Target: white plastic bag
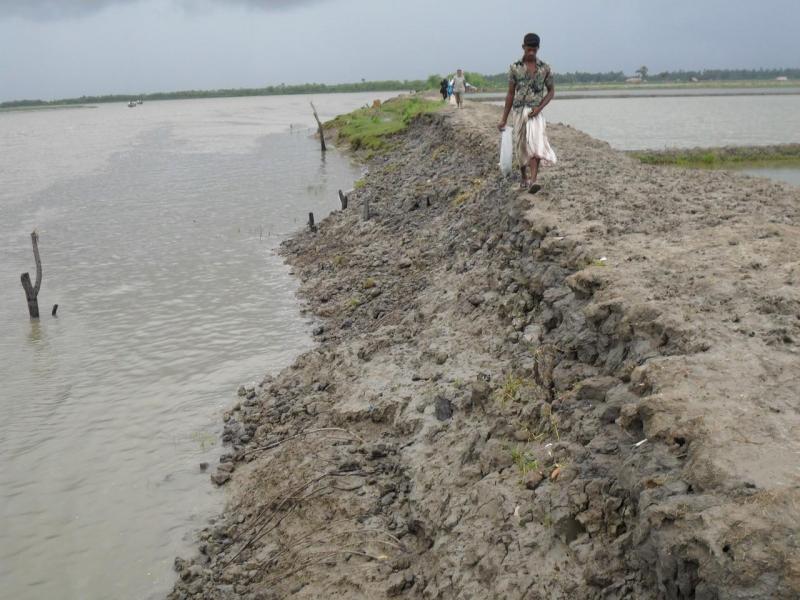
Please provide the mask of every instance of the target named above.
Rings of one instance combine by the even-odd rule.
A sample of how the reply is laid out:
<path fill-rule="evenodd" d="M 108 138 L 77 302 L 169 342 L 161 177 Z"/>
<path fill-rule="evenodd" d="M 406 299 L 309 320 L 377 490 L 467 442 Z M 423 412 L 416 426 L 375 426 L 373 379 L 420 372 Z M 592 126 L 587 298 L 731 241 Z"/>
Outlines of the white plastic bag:
<path fill-rule="evenodd" d="M 510 174 L 512 169 L 513 148 L 512 133 L 513 128 L 509 126 L 506 126 L 501 133 L 500 148 L 500 156 L 499 165 L 502 173 L 506 176 Z"/>

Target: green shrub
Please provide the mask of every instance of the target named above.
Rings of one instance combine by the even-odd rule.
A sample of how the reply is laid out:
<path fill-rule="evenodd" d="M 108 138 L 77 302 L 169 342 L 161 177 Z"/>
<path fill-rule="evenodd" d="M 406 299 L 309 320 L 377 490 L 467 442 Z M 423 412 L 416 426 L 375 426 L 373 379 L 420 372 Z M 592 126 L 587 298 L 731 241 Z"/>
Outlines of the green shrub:
<path fill-rule="evenodd" d="M 418 96 L 404 96 L 389 100 L 373 107 L 365 107 L 338 117 L 326 123 L 324 127 L 336 129 L 340 140 L 346 141 L 352 150 L 363 150 L 376 151 L 384 148 L 388 145 L 387 138 L 406 129 L 410 122 L 419 115 L 426 113 L 434 112 L 442 107 L 441 102 L 428 100 Z"/>

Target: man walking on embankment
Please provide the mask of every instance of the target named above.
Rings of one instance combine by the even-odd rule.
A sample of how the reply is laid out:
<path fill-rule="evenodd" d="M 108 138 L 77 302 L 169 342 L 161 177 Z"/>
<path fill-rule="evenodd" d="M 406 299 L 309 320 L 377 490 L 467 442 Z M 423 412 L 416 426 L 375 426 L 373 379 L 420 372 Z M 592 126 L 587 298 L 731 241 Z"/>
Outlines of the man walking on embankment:
<path fill-rule="evenodd" d="M 502 131 L 506 126 L 509 115 L 513 109 L 514 146 L 522 177 L 521 187 L 534 194 L 542 188 L 536 181 L 541 161 L 554 165 L 557 160 L 546 135 L 546 124 L 541 112 L 552 99 L 555 93 L 553 77 L 550 66 L 537 58 L 541 38 L 535 33 L 529 33 L 524 36 L 522 49 L 524 53 L 522 59 L 512 64 L 509 69 L 509 83 L 502 120 L 497 127 Z M 526 175 L 528 168 L 530 174 Z"/>

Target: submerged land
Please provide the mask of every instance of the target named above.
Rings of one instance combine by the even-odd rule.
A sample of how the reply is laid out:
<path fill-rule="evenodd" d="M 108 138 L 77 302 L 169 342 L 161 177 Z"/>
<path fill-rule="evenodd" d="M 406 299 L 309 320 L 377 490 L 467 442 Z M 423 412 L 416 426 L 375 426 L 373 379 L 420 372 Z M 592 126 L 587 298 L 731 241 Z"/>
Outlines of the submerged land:
<path fill-rule="evenodd" d="M 800 144 L 783 144 L 779 145 L 749 146 L 734 146 L 711 148 L 678 149 L 651 151 L 632 151 L 628 153 L 644 163 L 655 165 L 670 165 L 699 168 L 740 168 L 786 166 L 800 166 Z"/>
<path fill-rule="evenodd" d="M 800 563 L 798 559 L 800 416 L 796 405 L 800 389 L 800 190 L 784 184 L 715 170 L 682 170 L 644 163 L 566 125 L 548 128 L 560 162 L 542 172 L 543 191 L 531 197 L 497 169 L 497 108 L 468 102 L 462 111 L 406 99 L 338 118 L 329 128 L 367 164 L 368 172 L 348 198 L 349 205 L 284 244 L 282 251 L 299 278 L 318 344 L 290 367 L 240 391 L 240 400 L 226 413 L 223 440 L 229 445 L 211 479 L 230 488 L 229 503 L 219 519 L 200 532 L 197 555 L 175 561 L 179 579 L 169 598 L 302 598 L 727 599 L 788 599 L 800 596 Z M 389 121 L 401 124 L 382 135 L 375 131 Z"/>

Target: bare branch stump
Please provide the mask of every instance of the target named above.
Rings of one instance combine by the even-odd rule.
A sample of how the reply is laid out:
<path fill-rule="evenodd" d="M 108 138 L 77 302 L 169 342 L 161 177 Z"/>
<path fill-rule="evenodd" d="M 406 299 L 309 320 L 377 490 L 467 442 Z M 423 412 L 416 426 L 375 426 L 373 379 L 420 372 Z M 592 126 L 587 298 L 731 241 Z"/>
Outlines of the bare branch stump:
<path fill-rule="evenodd" d="M 30 318 L 35 319 L 39 319 L 38 294 L 41 286 L 42 276 L 42 269 L 38 246 L 38 233 L 34 230 L 31 234 L 31 238 L 36 269 L 36 281 L 32 286 L 29 273 L 25 273 L 21 274 L 21 283 L 25 292 Z"/>
<path fill-rule="evenodd" d="M 29 274 L 26 272 L 21 275 L 21 282 L 25 292 L 28 306 L 30 319 L 39 319 L 39 312 L 37 296 L 35 295 L 33 286 L 31 282 Z"/>
<path fill-rule="evenodd" d="M 310 102 L 313 112 L 314 117 L 318 125 L 318 130 L 320 138 L 321 144 L 321 151 L 324 152 L 326 151 L 326 146 L 324 136 L 324 132 L 322 123 L 319 118 L 315 107 L 313 103 L 314 102 Z"/>

